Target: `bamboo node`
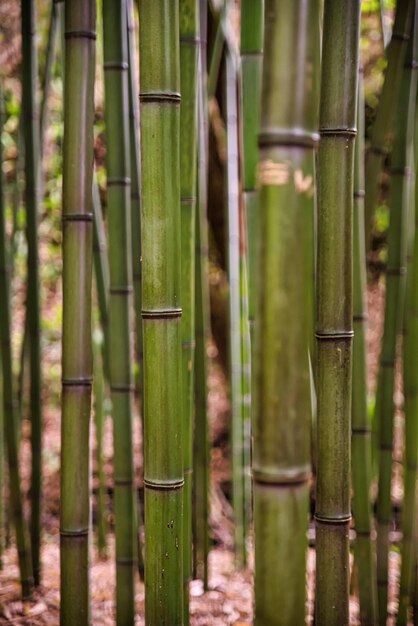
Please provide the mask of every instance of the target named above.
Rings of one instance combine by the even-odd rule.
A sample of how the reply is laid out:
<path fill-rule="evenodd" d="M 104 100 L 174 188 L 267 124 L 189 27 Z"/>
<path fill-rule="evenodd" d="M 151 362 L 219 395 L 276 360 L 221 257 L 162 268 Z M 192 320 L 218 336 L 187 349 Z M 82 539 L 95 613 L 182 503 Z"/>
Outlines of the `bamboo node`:
<path fill-rule="evenodd" d="M 117 385 L 112 384 L 110 387 L 111 392 L 120 393 L 129 393 L 134 391 L 135 389 L 134 385 L 130 384 L 121 385 Z"/>
<path fill-rule="evenodd" d="M 113 286 L 109 288 L 109 293 L 112 295 L 127 295 L 133 292 L 133 287 L 130 285 L 126 285 L 124 286 Z"/>
<path fill-rule="evenodd" d="M 85 38 L 89 39 L 96 40 L 96 32 L 94 31 L 80 30 L 72 30 L 70 31 L 66 31 L 64 35 L 65 39 L 76 38 Z"/>
<path fill-rule="evenodd" d="M 271 146 L 276 147 L 286 146 L 297 147 L 314 148 L 317 144 L 319 140 L 319 135 L 315 132 L 308 132 L 301 129 L 277 129 L 271 128 L 259 133 L 258 142 L 259 147 L 267 147 Z"/>
<path fill-rule="evenodd" d="M 89 528 L 87 526 L 86 528 L 82 528 L 70 530 L 67 530 L 60 528 L 60 535 L 63 537 L 84 537 L 88 536 L 89 532 Z"/>
<path fill-rule="evenodd" d="M 357 129 L 354 127 L 340 126 L 342 127 L 320 127 L 319 131 L 321 138 L 330 136 L 333 137 L 337 136 L 344 137 L 356 137 L 357 133 Z"/>
<path fill-rule="evenodd" d="M 154 92 L 141 92 L 139 95 L 139 101 L 145 103 L 174 103 L 176 104 L 181 102 L 181 97 L 180 93 L 176 92 L 160 92 L 162 93 Z"/>
<path fill-rule="evenodd" d="M 143 309 L 141 313 L 143 319 L 158 319 L 177 318 L 181 317 L 182 313 L 182 308 L 169 308 L 167 309 L 163 309 L 145 310 Z"/>
<path fill-rule="evenodd" d="M 82 222 L 92 222 L 93 218 L 93 213 L 88 212 L 90 213 L 66 213 L 62 215 L 62 221 L 65 222 L 69 221 Z"/>
<path fill-rule="evenodd" d="M 343 525 L 348 523 L 351 521 L 352 517 L 351 513 L 343 514 L 333 517 L 327 517 L 327 516 L 315 513 L 314 515 L 315 521 L 321 524 L 334 525 Z"/>
<path fill-rule="evenodd" d="M 164 491 L 175 490 L 182 489 L 184 485 L 184 479 L 175 480 L 166 482 L 162 482 L 152 481 L 144 478 L 143 482 L 145 487 L 151 490 Z"/>
<path fill-rule="evenodd" d="M 364 198 L 365 196 L 365 190 L 361 189 L 357 190 L 354 190 L 353 195 L 354 198 Z"/>
<path fill-rule="evenodd" d="M 336 341 L 348 339 L 352 339 L 354 336 L 354 330 L 345 330 L 343 331 L 330 331 L 328 332 L 316 331 L 315 334 L 316 339 L 320 341 Z"/>
<path fill-rule="evenodd" d="M 67 378 L 62 378 L 62 386 L 65 387 L 75 387 L 79 386 L 83 387 L 87 387 L 92 385 L 93 378 L 91 376 L 89 377 Z"/>

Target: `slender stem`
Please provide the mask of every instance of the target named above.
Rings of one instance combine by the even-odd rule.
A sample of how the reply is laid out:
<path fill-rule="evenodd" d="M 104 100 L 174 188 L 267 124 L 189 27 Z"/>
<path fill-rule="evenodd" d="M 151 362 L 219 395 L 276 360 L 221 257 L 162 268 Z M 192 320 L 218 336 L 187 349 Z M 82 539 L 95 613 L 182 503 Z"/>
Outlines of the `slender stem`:
<path fill-rule="evenodd" d="M 113 414 L 116 553 L 116 621 L 119 626 L 132 625 L 135 619 L 134 600 L 135 571 L 137 563 L 137 519 L 134 486 L 134 473 L 132 435 L 132 401 L 133 391 L 131 365 L 132 346 L 131 341 L 131 299 L 132 285 L 130 225 L 131 220 L 130 197 L 130 165 L 128 81 L 127 10 L 125 0 L 116 3 L 112 0 L 103 0 L 104 65 L 105 75 L 105 112 L 107 143 L 107 203 L 109 242 L 110 290 L 109 300 L 110 382 Z"/>
<path fill-rule="evenodd" d="M 88 557 L 90 517 L 89 468 L 89 439 L 92 380 L 91 303 L 93 243 L 92 214 L 93 143 L 95 53 L 95 2 L 91 0 L 74 0 L 65 4 L 65 56 L 66 60 L 64 98 L 63 220 L 63 338 L 62 342 L 61 509 L 60 529 L 61 537 L 61 602 L 60 625 L 65 626 L 85 626 L 90 623 Z"/>
<path fill-rule="evenodd" d="M 183 530 L 182 507 L 184 479 L 183 472 L 181 373 L 181 298 L 180 167 L 179 139 L 180 109 L 179 34 L 179 0 L 140 0 L 140 79 L 142 202 L 142 310 L 144 357 L 144 459 L 146 560 L 145 567 L 145 620 L 147 624 L 183 624 Z"/>
<path fill-rule="evenodd" d="M 323 34 L 320 110 L 320 140 L 318 158 L 317 298 L 317 312 L 316 335 L 317 339 L 318 447 L 316 501 L 316 623 L 336 626 L 349 623 L 349 526 L 351 517 L 350 494 L 351 371 L 352 331 L 352 218 L 354 147 L 356 112 L 360 10 L 360 0 L 349 0 L 343 5 L 337 0 L 325 0 Z M 336 64 L 342 69 L 335 73 Z"/>

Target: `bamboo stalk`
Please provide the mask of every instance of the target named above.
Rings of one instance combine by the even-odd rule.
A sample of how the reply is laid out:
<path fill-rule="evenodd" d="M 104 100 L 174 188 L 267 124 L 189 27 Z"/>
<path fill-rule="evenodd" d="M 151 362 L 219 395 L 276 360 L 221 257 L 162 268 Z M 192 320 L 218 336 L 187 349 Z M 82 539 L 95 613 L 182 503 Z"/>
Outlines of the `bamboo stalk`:
<path fill-rule="evenodd" d="M 336 0 L 325 0 L 323 33 L 320 111 L 320 139 L 318 157 L 317 305 L 316 335 L 317 339 L 318 445 L 316 501 L 316 623 L 331 625 L 349 624 L 349 525 L 351 517 L 350 496 L 351 360 L 353 331 L 352 326 L 352 221 L 354 142 L 355 134 L 360 14 L 360 1 L 350 0 L 343 5 Z M 335 63 L 341 68 L 341 72 L 335 72 Z"/>
<path fill-rule="evenodd" d="M 354 332 L 353 349 L 352 414 L 352 480 L 354 493 L 353 501 L 356 535 L 354 554 L 355 562 L 358 572 L 361 623 L 365 625 L 374 625 L 378 624 L 377 605 L 377 589 L 375 559 L 375 546 L 372 540 L 372 515 L 370 499 L 371 471 L 371 428 L 367 407 L 367 364 L 365 330 L 367 311 L 365 302 L 366 284 L 365 234 L 364 229 L 364 107 L 363 72 L 360 66 L 359 75 L 357 118 L 357 134 L 355 148 L 354 193 L 353 197 L 354 219 L 353 248 L 353 328 Z"/>
<path fill-rule="evenodd" d="M 144 357 L 144 461 L 146 558 L 145 563 L 145 619 L 148 624 L 183 624 L 183 529 L 182 506 L 184 478 L 183 473 L 181 378 L 181 360 L 180 185 L 179 125 L 180 121 L 179 26 L 179 4 L 177 0 L 140 0 L 140 82 L 142 205 L 142 310 Z"/>
<path fill-rule="evenodd" d="M 41 368 L 40 327 L 40 301 L 38 267 L 38 205 L 40 201 L 39 122 L 37 100 L 37 57 L 35 43 L 35 2 L 31 0 L 22 2 L 22 88 L 23 128 L 25 148 L 25 196 L 28 254 L 27 304 L 30 368 L 31 461 L 32 465 L 31 482 L 31 513 L 30 528 L 35 586 L 40 583 L 40 548 L 42 469 L 41 457 L 42 449 Z"/>
<path fill-rule="evenodd" d="M 4 430 L 0 431 L 2 440 L 4 431 L 7 454 L 9 481 L 10 507 L 15 528 L 22 592 L 23 599 L 30 597 L 33 587 L 33 575 L 31 553 L 28 531 L 23 511 L 23 499 L 21 489 L 18 459 L 18 428 L 20 428 L 20 421 L 16 413 L 16 407 L 13 389 L 11 334 L 10 266 L 10 256 L 7 248 L 6 227 L 6 210 L 4 198 L 4 175 L 0 169 L 0 288 L 3 295 L 3 304 L 0 317 L 0 331 L 2 370 L 2 387 L 3 391 L 1 412 L 4 416 Z M 3 129 L 3 99 L 1 93 L 0 112 L 0 129 Z M 0 140 L 0 163 L 3 163 L 3 148 Z"/>
<path fill-rule="evenodd" d="M 315 74 L 319 55 L 318 2 L 266 0 L 260 135 L 260 162 L 259 166 L 260 202 L 255 331 L 255 384 L 253 472 L 255 540 L 255 625 L 303 624 L 305 620 L 305 566 L 309 501 L 311 408 L 309 362 L 309 325 L 312 290 L 306 287 L 313 278 L 308 260 L 313 256 L 309 214 L 314 211 L 314 150 L 317 140 L 319 76 Z"/>
<path fill-rule="evenodd" d="M 92 195 L 95 52 L 95 1 L 74 0 L 65 4 L 65 56 L 66 60 L 64 98 L 63 225 L 63 338 L 62 342 L 61 507 L 60 531 L 61 537 L 61 601 L 60 624 L 64 626 L 82 626 L 90 624 L 88 558 L 90 509 L 89 502 L 89 438 L 92 378 L 91 313 L 92 251 Z"/>
<path fill-rule="evenodd" d="M 365 197 L 365 218 L 366 238 L 368 236 L 378 198 L 379 182 L 379 177 L 382 170 L 384 160 L 389 151 L 399 104 L 402 70 L 404 64 L 412 16 L 412 8 L 413 0 L 398 0 L 395 19 L 391 41 L 388 47 L 387 55 L 388 61 L 384 83 L 371 133 L 371 146 L 366 160 Z"/>
<path fill-rule="evenodd" d="M 131 227 L 132 273 L 134 300 L 136 339 L 136 357 L 138 365 L 137 387 L 143 443 L 143 422 L 141 409 L 142 401 L 143 377 L 143 349 L 142 326 L 140 314 L 141 308 L 141 220 L 140 181 L 141 177 L 140 166 L 140 138 L 139 131 L 140 127 L 137 72 L 136 61 L 135 25 L 133 0 L 128 0 L 127 5 L 128 49 L 129 75 L 129 101 L 131 180 Z M 139 499 L 137 499 L 137 537 L 138 571 L 141 579 L 144 579 L 144 561 L 141 534 L 144 525 L 143 516 Z"/>
<path fill-rule="evenodd" d="M 60 27 L 60 20 L 59 7 L 61 0 L 53 0 L 52 2 L 50 14 L 50 21 L 48 31 L 48 36 L 45 65 L 42 84 L 42 96 L 40 108 L 40 142 L 41 152 L 43 152 L 43 144 L 47 124 L 48 106 L 48 102 L 49 92 L 52 74 L 52 70 L 55 53 L 55 48 Z"/>
<path fill-rule="evenodd" d="M 209 441 L 207 413 L 208 409 L 207 402 L 208 393 L 207 384 L 207 362 L 206 349 L 209 337 L 209 282 L 207 216 L 208 139 L 208 116 L 206 83 L 207 47 L 206 43 L 207 25 L 207 0 L 200 0 L 200 44 L 198 74 L 198 184 L 196 226 L 196 262 L 195 266 L 196 280 L 195 288 L 196 314 L 195 334 L 196 338 L 195 361 L 195 421 L 194 444 L 194 478 L 193 533 L 194 563 L 195 575 L 203 579 L 205 589 L 208 589 L 209 513 Z"/>
<path fill-rule="evenodd" d="M 406 183 L 409 187 L 406 225 L 407 267 L 403 338 L 403 378 L 404 400 L 404 501 L 402 517 L 402 529 L 403 537 L 401 555 L 401 568 L 399 590 L 399 604 L 397 622 L 400 626 L 407 626 L 409 609 L 413 603 L 413 591 L 417 542 L 417 531 L 415 523 L 417 515 L 417 505 L 418 435 L 418 391 L 416 383 L 418 372 L 418 208 L 418 199 L 416 187 L 416 175 L 418 164 L 417 146 L 418 128 L 416 122 L 417 108 L 412 112 L 414 94 L 411 92 L 410 119 L 407 132 L 409 136 L 415 136 L 414 145 L 409 145 L 411 167 L 413 160 L 413 153 L 415 158 L 415 178 Z M 413 40 L 413 55 L 405 62 L 411 75 L 411 79 L 413 83 L 410 91 L 416 94 L 417 84 L 418 6 L 417 2 L 415 6 Z"/>
<path fill-rule="evenodd" d="M 184 475 L 183 508 L 184 529 L 183 534 L 183 550 L 184 558 L 183 569 L 184 623 L 189 624 L 189 586 L 192 570 L 192 494 L 193 472 L 193 403 L 195 344 L 195 249 L 197 166 L 197 70 L 199 35 L 199 8 L 197 0 L 180 0 L 179 6 L 180 28 L 180 69 L 182 102 L 180 112 L 180 190 L 181 212 L 181 291 L 182 313 L 181 329 L 182 339 L 182 391 Z"/>
<path fill-rule="evenodd" d="M 377 572 L 379 599 L 379 617 L 381 625 L 386 623 L 388 592 L 388 571 L 389 529 L 392 517 L 391 489 L 394 403 L 393 399 L 396 355 L 398 338 L 400 334 L 403 314 L 406 266 L 406 235 L 408 228 L 407 212 L 409 201 L 408 197 L 410 162 L 410 148 L 413 138 L 413 125 L 417 87 L 416 72 L 411 70 L 410 62 L 413 57 L 413 38 L 411 38 L 407 53 L 408 65 L 403 68 L 400 102 L 405 112 L 400 118 L 397 125 L 393 148 L 391 185 L 389 201 L 390 211 L 390 221 L 388 235 L 388 263 L 386 273 L 386 293 L 384 326 L 376 402 L 376 420 L 379 432 L 379 470 L 377 512 L 378 531 L 377 540 Z"/>
<path fill-rule="evenodd" d="M 93 336 L 93 360 L 94 378 L 93 382 L 94 400 L 94 412 L 96 435 L 98 478 L 98 486 L 96 506 L 98 551 L 101 558 L 106 558 L 107 554 L 106 538 L 108 525 L 107 520 L 106 484 L 104 468 L 103 445 L 104 415 L 104 393 L 103 358 L 102 354 L 103 334 L 97 329 Z"/>
<path fill-rule="evenodd" d="M 227 140 L 227 195 L 228 261 L 229 303 L 229 363 L 231 419 L 232 499 L 234 522 L 234 550 L 236 564 L 241 568 L 246 561 L 246 552 L 244 522 L 244 475 L 243 458 L 244 433 L 242 415 L 242 368 L 241 345 L 240 309 L 239 236 L 239 171 L 237 89 L 237 75 L 235 62 L 228 50 L 225 57 L 226 128 Z"/>
<path fill-rule="evenodd" d="M 130 183 L 128 78 L 127 19 L 126 1 L 116 3 L 111 0 L 103 0 L 104 65 L 105 75 L 105 111 L 107 142 L 107 185 L 110 281 L 109 311 L 110 365 L 110 382 L 113 413 L 116 553 L 116 621 L 120 626 L 134 623 L 134 589 L 138 542 L 134 482 L 134 472 L 132 438 L 132 421 L 131 320 L 130 314 L 132 283 L 130 225 L 131 218 L 130 201 Z"/>

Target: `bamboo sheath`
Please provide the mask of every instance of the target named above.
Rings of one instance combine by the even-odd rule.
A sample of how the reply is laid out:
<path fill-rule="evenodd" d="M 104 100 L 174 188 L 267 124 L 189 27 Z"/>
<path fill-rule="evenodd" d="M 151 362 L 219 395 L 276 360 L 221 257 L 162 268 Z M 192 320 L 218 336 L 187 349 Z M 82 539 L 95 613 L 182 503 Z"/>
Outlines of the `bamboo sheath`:
<path fill-rule="evenodd" d="M 399 119 L 395 132 L 392 158 L 391 185 L 389 201 L 390 211 L 390 221 L 388 235 L 388 262 L 386 274 L 386 293 L 384 326 L 376 402 L 376 415 L 379 434 L 379 470 L 377 512 L 378 531 L 377 540 L 377 573 L 379 600 L 379 623 L 384 624 L 386 620 L 388 593 L 388 571 L 389 529 L 392 516 L 391 491 L 394 402 L 393 404 L 395 362 L 397 351 L 397 343 L 401 330 L 404 307 L 408 220 L 407 216 L 409 201 L 409 177 L 411 152 L 417 83 L 416 72 L 411 70 L 414 36 L 409 41 L 407 56 L 407 63 L 402 72 L 400 103 L 405 112 Z"/>
<path fill-rule="evenodd" d="M 362 625 L 374 625 L 378 624 L 377 607 L 377 587 L 375 561 L 375 546 L 372 540 L 372 515 L 370 498 L 371 474 L 371 428 L 367 407 L 367 370 L 365 332 L 367 313 L 365 300 L 366 286 L 365 234 L 364 221 L 364 104 L 363 72 L 360 66 L 359 75 L 357 114 L 357 134 L 355 146 L 354 190 L 353 197 L 354 221 L 353 246 L 353 327 L 354 331 L 353 348 L 352 415 L 352 465 L 353 501 L 356 535 L 354 554 L 358 575 L 360 606 L 360 619 Z"/>
<path fill-rule="evenodd" d="M 312 223 L 309 216 L 314 210 L 314 150 L 317 140 L 319 34 L 317 16 L 319 3 L 267 0 L 265 4 L 264 52 L 261 109 L 259 182 L 260 186 L 259 244 L 257 274 L 259 278 L 255 330 L 255 403 L 253 421 L 253 456 L 255 551 L 255 625 L 260 626 L 303 624 L 305 619 L 305 566 L 309 500 L 311 404 L 308 349 L 312 291 L 305 286 L 312 280 L 311 263 L 313 237 L 306 225 Z"/>
<path fill-rule="evenodd" d="M 24 123 L 23 128 L 25 152 L 24 170 L 25 174 L 25 197 L 28 252 L 27 308 L 28 322 L 30 370 L 31 461 L 32 465 L 31 480 L 31 511 L 30 528 L 34 577 L 36 586 L 40 581 L 40 539 L 42 474 L 41 453 L 42 442 L 41 379 L 40 318 L 40 301 L 38 267 L 38 206 L 40 199 L 40 173 L 39 152 L 40 148 L 38 108 L 37 103 L 37 59 L 35 43 L 35 3 L 31 0 L 22 2 L 22 98 L 23 117 Z"/>
<path fill-rule="evenodd" d="M 182 378 L 184 479 L 183 506 L 184 525 L 183 542 L 184 559 L 183 570 L 184 624 L 189 624 L 189 586 L 192 570 L 192 493 L 193 471 L 193 430 L 195 335 L 195 240 L 196 218 L 197 160 L 197 71 L 199 36 L 199 6 L 197 0 L 180 0 L 179 6 L 180 26 L 180 70 L 182 99 L 180 113 L 180 185 L 181 207 L 181 290 L 182 312 L 181 330 L 182 336 Z"/>
<path fill-rule="evenodd" d="M 414 0 L 399 0 L 397 3 L 395 20 L 391 40 L 387 50 L 388 65 L 386 70 L 384 83 L 376 116 L 371 133 L 371 147 L 366 159 L 365 200 L 365 219 L 366 237 L 368 237 L 378 198 L 379 182 L 379 177 L 382 170 L 384 160 L 390 150 L 395 121 L 399 105 L 399 97 L 401 84 L 402 70 L 404 65 L 412 15 L 412 8 Z"/>
<path fill-rule="evenodd" d="M 10 264 L 10 257 L 7 247 L 6 224 L 6 210 L 4 198 L 4 175 L 0 170 L 0 288 L 3 295 L 3 304 L 0 317 L 0 329 L 2 384 L 2 413 L 4 413 L 4 433 L 7 455 L 9 480 L 10 502 L 10 508 L 16 535 L 22 593 L 23 598 L 28 598 L 31 594 L 34 584 L 31 554 L 31 549 L 26 521 L 24 517 L 18 458 L 18 429 L 20 422 L 17 415 L 15 399 L 13 395 L 13 382 L 11 336 Z M 1 92 L 0 111 L 0 129 L 3 130 L 3 95 Z M 0 162 L 3 162 L 3 148 L 0 144 Z"/>
<path fill-rule="evenodd" d="M 121 626 L 133 624 L 135 619 L 134 600 L 135 573 L 137 562 L 137 524 L 134 491 L 134 473 L 132 439 L 132 402 L 133 390 L 131 366 L 132 347 L 131 342 L 131 299 L 132 287 L 130 221 L 130 183 L 128 81 L 127 10 L 125 1 L 116 3 L 111 0 L 104 0 L 103 5 L 104 56 L 105 84 L 105 112 L 107 143 L 107 180 L 110 290 L 109 300 L 110 384 L 113 413 L 116 553 L 116 622 Z"/>
<path fill-rule="evenodd" d="M 179 2 L 171 0 L 140 0 L 140 82 L 142 201 L 142 307 L 144 362 L 144 454 L 145 516 L 145 621 L 151 626 L 163 624 L 178 626 L 183 623 L 183 523 L 182 508 L 184 479 L 183 470 L 181 374 L 181 284 L 180 261 L 181 242 L 180 231 L 180 139 Z"/>
<path fill-rule="evenodd" d="M 203 579 L 205 589 L 208 589 L 209 511 L 209 445 L 207 411 L 207 363 L 206 348 L 209 337 L 209 284 L 207 214 L 208 141 L 208 115 L 206 81 L 206 65 L 207 0 L 200 0 L 200 44 L 198 64 L 198 184 L 196 222 L 196 256 L 195 271 L 196 275 L 195 294 L 195 335 L 196 339 L 195 358 L 195 412 L 193 476 L 193 531 L 194 575 Z"/>
<path fill-rule="evenodd" d="M 351 517 L 350 496 L 351 377 L 352 317 L 352 218 L 354 150 L 358 65 L 360 1 L 350 0 L 344 5 L 336 0 L 325 0 L 323 32 L 320 112 L 320 139 L 318 155 L 318 220 L 317 243 L 317 311 L 316 334 L 317 341 L 318 445 L 316 501 L 316 623 L 330 625 L 349 624 L 349 525 Z M 344 69 L 335 73 L 335 64 Z"/>
<path fill-rule="evenodd" d="M 89 438 L 92 378 L 91 312 L 92 253 L 92 201 L 95 46 L 95 1 L 75 0 L 65 4 L 65 54 L 66 58 L 64 104 L 63 218 L 63 329 L 62 352 L 62 412 L 61 433 L 62 445 L 61 468 L 61 515 L 60 522 L 61 602 L 60 625 L 65 626 L 83 626 L 90 623 L 89 599 L 88 546 L 90 508 L 89 503 Z"/>

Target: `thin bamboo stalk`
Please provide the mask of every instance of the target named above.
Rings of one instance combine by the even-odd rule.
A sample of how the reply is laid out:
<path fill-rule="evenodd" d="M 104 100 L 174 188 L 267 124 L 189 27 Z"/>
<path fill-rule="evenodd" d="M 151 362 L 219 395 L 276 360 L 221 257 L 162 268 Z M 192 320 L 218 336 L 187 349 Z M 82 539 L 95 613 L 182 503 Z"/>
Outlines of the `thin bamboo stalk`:
<path fill-rule="evenodd" d="M 180 224 L 180 154 L 179 150 L 180 112 L 179 33 L 179 0 L 140 0 L 140 80 L 142 207 L 142 306 L 144 361 L 144 461 L 146 558 L 145 563 L 145 619 L 148 624 L 166 624 L 179 625 L 183 623 L 183 530 L 182 507 L 184 478 L 183 469 L 181 378 L 181 283 L 180 260 L 181 241 Z"/>
<path fill-rule="evenodd" d="M 260 188 L 260 205 L 257 260 L 257 307 L 255 319 L 255 373 L 253 430 L 254 436 L 253 460 L 255 544 L 255 625 L 302 624 L 305 620 L 305 569 L 309 500 L 311 407 L 309 361 L 309 322 L 312 306 L 312 290 L 306 287 L 313 278 L 308 260 L 313 256 L 309 214 L 314 211 L 314 149 L 317 141 L 319 77 L 317 73 L 319 53 L 318 2 L 266 0 L 260 134 L 259 138 L 260 154 L 259 174 Z"/>
<path fill-rule="evenodd" d="M 95 58 L 95 1 L 74 0 L 65 4 L 65 46 L 64 129 L 63 192 L 63 338 L 62 342 L 61 507 L 60 531 L 61 537 L 61 601 L 60 624 L 64 626 L 84 626 L 90 624 L 88 558 L 90 516 L 89 479 L 89 439 L 92 379 L 91 313 L 92 253 L 93 236 L 92 223 L 93 135 Z"/>
<path fill-rule="evenodd" d="M 197 161 L 197 70 L 199 37 L 199 6 L 197 0 L 180 0 L 179 6 L 180 28 L 180 69 L 182 102 L 180 112 L 180 190 L 181 212 L 181 291 L 182 313 L 181 331 L 182 337 L 182 376 L 184 480 L 183 503 L 183 550 L 184 560 L 183 567 L 184 623 L 189 625 L 189 587 L 192 571 L 192 494 L 193 472 L 193 405 L 195 342 L 195 239 L 196 217 Z"/>
<path fill-rule="evenodd" d="M 131 365 L 131 318 L 130 314 L 132 283 L 130 224 L 131 219 L 130 200 L 130 183 L 128 76 L 127 13 L 125 0 L 116 4 L 111 0 L 103 0 L 104 65 L 105 75 L 105 112 L 107 143 L 107 186 L 110 282 L 109 310 L 110 366 L 110 383 L 113 412 L 116 556 L 116 619 L 118 626 L 133 624 L 135 619 L 134 600 L 134 589 L 138 542 L 136 504 L 134 494 L 134 472 L 132 438 L 132 397 L 133 393 Z"/>
<path fill-rule="evenodd" d="M 46 54 L 46 58 L 42 84 L 42 96 L 40 108 L 40 144 L 41 152 L 43 152 L 43 144 L 47 124 L 48 106 L 48 99 L 55 53 L 55 49 L 60 28 L 59 4 L 59 0 L 53 0 L 51 4 L 50 21 L 48 31 L 48 38 Z"/>
<path fill-rule="evenodd" d="M 9 480 L 10 506 L 15 527 L 23 599 L 28 598 L 31 594 L 33 587 L 33 575 L 30 545 L 27 527 L 23 511 L 23 499 L 21 489 L 18 460 L 18 429 L 20 422 L 17 417 L 15 399 L 13 395 L 13 384 L 11 338 L 10 266 L 10 256 L 7 248 L 6 227 L 6 209 L 4 199 L 4 177 L 0 168 L 0 288 L 3 295 L 3 304 L 0 317 L 0 331 L 2 370 L 2 383 L 3 393 L 2 400 L 4 415 L 4 430 L 0 431 L 0 438 L 3 438 L 3 431 L 6 439 Z M 0 141 L 0 164 L 3 160 L 3 149 Z M 3 102 L 1 96 L 0 114 L 3 118 Z M 0 129 L 4 128 L 2 118 L 0 124 Z"/>
<path fill-rule="evenodd" d="M 376 116 L 371 133 L 371 146 L 366 160 L 365 197 L 365 219 L 366 237 L 368 237 L 378 197 L 379 179 L 385 157 L 390 149 L 391 139 L 393 135 L 394 122 L 398 112 L 402 70 L 404 64 L 411 23 L 413 0 L 399 0 L 397 4 L 395 20 L 392 36 L 387 53 L 388 63 L 385 75 L 385 79 Z"/>
<path fill-rule="evenodd" d="M 394 405 L 393 398 L 397 342 L 400 334 L 404 307 L 404 299 L 407 249 L 406 234 L 408 230 L 409 178 L 411 152 L 410 148 L 413 140 L 413 122 L 415 114 L 415 101 L 417 90 L 417 79 L 416 72 L 411 70 L 410 63 L 413 56 L 415 34 L 410 40 L 407 55 L 407 62 L 402 73 L 400 104 L 406 112 L 400 118 L 396 127 L 392 158 L 391 186 L 389 199 L 390 213 L 390 221 L 388 235 L 388 263 L 386 273 L 386 293 L 384 326 L 376 400 L 376 420 L 379 432 L 379 441 L 378 462 L 379 470 L 377 512 L 378 531 L 377 538 L 377 568 L 379 603 L 379 617 L 381 625 L 386 623 L 388 592 L 388 571 L 389 529 L 392 517 L 391 485 L 392 471 L 393 423 Z"/>
<path fill-rule="evenodd" d="M 38 268 L 38 206 L 40 201 L 39 122 L 37 100 L 37 60 L 35 34 L 35 2 L 31 0 L 21 2 L 22 34 L 22 93 L 23 127 L 25 150 L 25 196 L 28 254 L 27 305 L 30 367 L 30 408 L 31 430 L 31 513 L 30 528 L 35 586 L 40 583 L 40 534 L 41 530 L 42 448 L 41 370 L 40 323 L 40 298 Z"/>
<path fill-rule="evenodd" d="M 374 625 L 378 624 L 377 607 L 377 589 L 375 559 L 375 546 L 371 539 L 372 525 L 372 515 L 370 497 L 371 473 L 371 426 L 367 408 L 367 363 L 365 337 L 365 328 L 367 313 L 365 300 L 366 280 L 365 240 L 364 221 L 364 109 L 363 71 L 360 66 L 357 111 L 357 134 L 355 148 L 354 193 L 353 201 L 354 215 L 353 254 L 353 328 L 354 332 L 353 349 L 352 414 L 352 480 L 354 493 L 353 501 L 356 535 L 354 554 L 355 562 L 358 572 L 361 623 L 365 625 Z"/>
<path fill-rule="evenodd" d="M 141 406 L 143 378 L 143 359 L 142 330 L 140 314 L 141 308 L 141 226 L 140 214 L 141 212 L 140 191 L 141 174 L 140 167 L 140 139 L 139 130 L 140 126 L 139 115 L 138 84 L 137 76 L 134 11 L 133 0 L 128 0 L 127 7 L 128 25 L 129 97 L 130 141 L 131 175 L 131 226 L 132 248 L 132 267 L 134 298 L 136 337 L 136 356 L 138 364 L 138 371 L 137 384 L 139 401 Z"/>
<path fill-rule="evenodd" d="M 226 131 L 227 137 L 227 185 L 228 271 L 229 293 L 229 363 L 230 385 L 231 427 L 232 493 L 232 500 L 234 519 L 234 550 L 236 563 L 240 568 L 246 561 L 246 553 L 244 522 L 244 482 L 243 453 L 244 435 L 242 415 L 242 375 L 240 309 L 239 237 L 239 171 L 237 89 L 237 74 L 234 60 L 228 50 L 225 56 Z"/>
<path fill-rule="evenodd" d="M 93 360 L 94 378 L 93 382 L 94 400 L 94 412 L 96 435 L 98 479 L 98 485 L 96 509 L 97 527 L 97 542 L 99 554 L 101 558 L 106 558 L 107 554 L 107 546 L 106 537 L 108 528 L 107 519 L 106 486 L 104 467 L 103 442 L 104 418 L 104 401 L 103 350 L 103 334 L 97 329 L 93 336 Z"/>
<path fill-rule="evenodd" d="M 413 592 L 417 537 L 416 521 L 417 513 L 417 506 L 418 436 L 418 391 L 416 383 L 418 372 L 418 199 L 415 186 L 418 163 L 417 147 L 418 129 L 416 122 L 417 109 L 410 123 L 414 125 L 415 145 L 410 147 L 415 159 L 415 179 L 409 181 L 409 202 L 407 222 L 407 279 L 405 299 L 403 342 L 404 433 L 405 446 L 404 453 L 404 502 L 402 516 L 402 531 L 403 535 L 401 555 L 401 567 L 397 624 L 407 626 L 409 609 L 413 603 Z M 418 41 L 418 12 L 416 6 L 414 15 L 415 31 L 415 48 Z M 416 56 L 406 61 L 414 75 L 417 69 Z M 408 133 L 412 133 L 412 128 L 408 128 Z"/>
<path fill-rule="evenodd" d="M 195 296 L 196 317 L 195 332 L 196 339 L 195 362 L 195 421 L 194 444 L 194 480 L 193 533 L 194 563 L 195 574 L 204 580 L 204 588 L 208 589 L 209 513 L 209 457 L 208 416 L 207 362 L 206 349 L 209 337 L 209 281 L 208 258 L 207 205 L 208 150 L 208 115 L 206 82 L 207 48 L 206 44 L 207 24 L 207 0 L 200 0 L 200 44 L 198 74 L 198 184 L 196 226 L 196 258 L 195 271 L 196 275 Z"/>
<path fill-rule="evenodd" d="M 142 323 L 140 315 L 141 307 L 141 283 L 142 279 L 141 256 L 141 222 L 140 181 L 141 177 L 140 166 L 140 130 L 138 90 L 136 59 L 135 25 L 133 0 L 128 0 L 127 5 L 128 49 L 129 77 L 129 105 L 130 137 L 131 181 L 131 235 L 132 257 L 132 274 L 134 298 L 136 341 L 136 355 L 138 366 L 138 372 L 136 381 L 142 431 L 142 443 L 143 441 L 143 422 L 141 410 L 143 382 L 143 350 Z M 144 525 L 142 512 L 139 500 L 137 498 L 137 540 L 138 568 L 140 579 L 144 579 L 144 566 L 143 549 L 141 539 L 141 532 Z"/>
<path fill-rule="evenodd" d="M 352 338 L 352 222 L 354 143 L 355 136 L 360 10 L 360 0 L 350 0 L 343 5 L 337 0 L 325 0 L 324 11 L 320 109 L 320 139 L 318 157 L 317 305 L 316 335 L 317 339 L 318 444 L 316 504 L 316 623 L 331 625 L 349 624 L 349 525 L 351 517 L 350 496 L 351 366 Z M 342 69 L 339 73 L 335 71 L 336 64 Z"/>

